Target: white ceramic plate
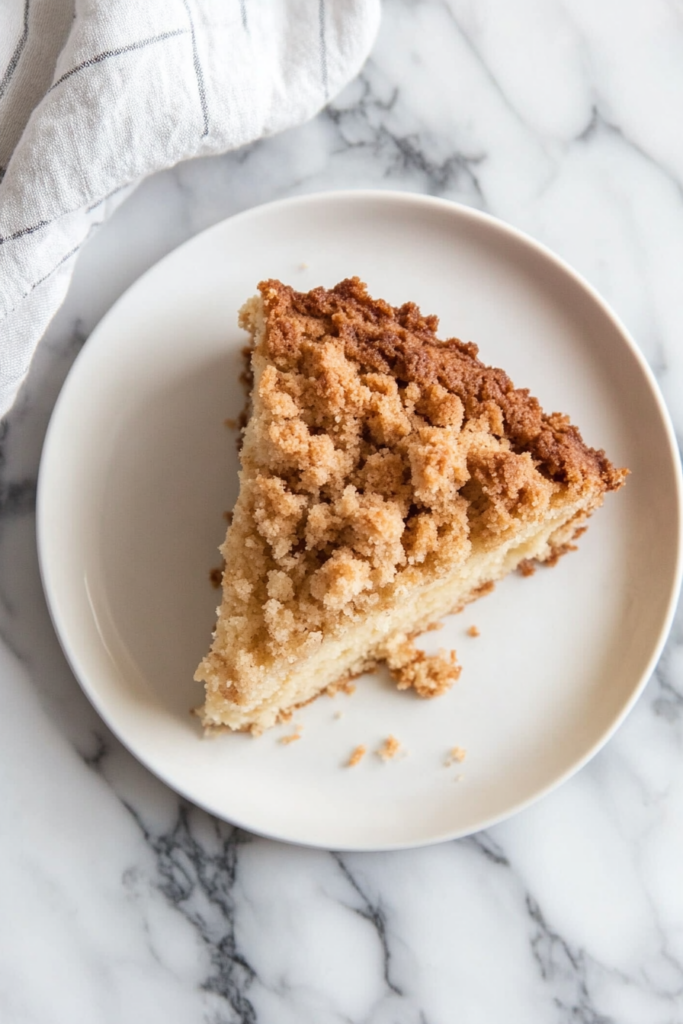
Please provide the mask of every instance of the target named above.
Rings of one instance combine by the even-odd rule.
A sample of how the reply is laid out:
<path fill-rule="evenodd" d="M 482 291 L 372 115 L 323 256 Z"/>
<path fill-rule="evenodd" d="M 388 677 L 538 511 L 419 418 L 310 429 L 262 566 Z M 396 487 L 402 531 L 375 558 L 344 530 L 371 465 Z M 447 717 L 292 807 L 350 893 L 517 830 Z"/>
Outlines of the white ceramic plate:
<path fill-rule="evenodd" d="M 591 288 L 547 250 L 495 219 L 444 201 L 408 194 L 356 192 L 313 195 L 259 207 L 213 227 L 172 253 L 137 282 L 102 320 L 73 367 L 54 412 L 41 465 L 38 520 L 41 573 L 56 628 L 76 676 L 102 717 L 134 754 L 166 783 L 211 812 L 260 834 L 322 847 L 363 850 L 413 846 L 469 834 L 524 807 L 577 770 L 599 749 L 631 707 L 649 676 L 668 630 L 679 581 L 680 495 L 678 462 L 669 421 L 650 372 L 623 327 Z M 304 729 L 299 743 L 281 744 L 292 726 L 278 727 L 258 740 L 238 734 L 205 741 L 190 710 L 203 697 L 192 673 L 208 645 L 218 594 L 208 582 L 238 485 L 234 436 L 223 423 L 241 409 L 238 308 L 262 278 L 277 277 L 303 290 L 356 274 L 367 282 L 372 293 L 397 304 L 409 299 L 441 318 L 442 335 L 477 341 L 485 361 L 505 368 L 518 386 L 528 386 L 548 410 L 568 411 L 588 442 L 633 471 L 624 490 L 606 500 L 576 553 L 529 579 L 513 577 L 427 639 L 429 646 L 456 646 L 464 668 L 460 682 L 447 696 L 428 702 L 398 691 L 383 674 L 362 679 L 354 696 L 323 697 L 294 716 Z M 408 754 L 386 765 L 371 753 L 354 769 L 343 767 L 353 748 L 363 742 L 372 753 L 390 733 L 398 737 Z M 468 750 L 464 764 L 445 767 L 443 758 L 455 744 Z M 478 640 L 465 634 L 472 623 L 482 631 Z"/>

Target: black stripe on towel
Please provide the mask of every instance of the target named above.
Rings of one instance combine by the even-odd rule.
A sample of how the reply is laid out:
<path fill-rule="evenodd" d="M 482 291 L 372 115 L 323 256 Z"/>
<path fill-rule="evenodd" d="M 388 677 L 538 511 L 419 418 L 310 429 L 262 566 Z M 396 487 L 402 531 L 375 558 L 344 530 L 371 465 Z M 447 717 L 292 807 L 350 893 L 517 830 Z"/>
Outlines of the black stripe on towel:
<path fill-rule="evenodd" d="M 52 91 L 72 76 L 109 59 L 133 51 L 143 49 L 149 46 L 187 33 L 188 29 L 178 29 L 167 32 L 117 48 L 105 51 L 88 59 L 64 74 L 52 85 L 49 91 Z"/>
<path fill-rule="evenodd" d="M 182 0 L 188 16 L 192 41 L 194 70 L 195 70 L 203 120 L 203 127 L 202 138 L 207 136 L 209 131 L 208 115 L 204 82 L 204 78 L 197 47 L 193 20 L 188 0 Z"/>
<path fill-rule="evenodd" d="M 327 54 L 326 37 L 326 11 L 325 0 L 319 0 L 319 34 L 320 56 L 320 64 L 321 78 L 325 100 L 329 100 L 328 79 Z"/>
<path fill-rule="evenodd" d="M 2 98 L 9 84 L 20 59 L 28 38 L 29 24 L 29 6 L 30 0 L 25 0 L 24 7 L 23 27 L 22 34 L 17 44 L 0 83 L 0 99 Z"/>

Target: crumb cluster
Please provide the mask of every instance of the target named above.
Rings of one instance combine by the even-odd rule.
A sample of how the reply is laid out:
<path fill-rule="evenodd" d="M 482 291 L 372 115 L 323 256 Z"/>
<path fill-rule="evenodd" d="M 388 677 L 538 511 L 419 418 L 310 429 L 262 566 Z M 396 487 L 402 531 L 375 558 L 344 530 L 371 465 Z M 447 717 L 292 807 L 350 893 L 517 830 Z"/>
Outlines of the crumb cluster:
<path fill-rule="evenodd" d="M 412 638 L 399 633 L 385 645 L 384 655 L 387 666 L 397 682 L 397 688 L 401 690 L 412 687 L 420 697 L 428 698 L 438 696 L 446 692 L 460 676 L 461 668 L 457 660 L 456 652 L 440 649 L 437 654 L 429 655 L 417 648 Z"/>

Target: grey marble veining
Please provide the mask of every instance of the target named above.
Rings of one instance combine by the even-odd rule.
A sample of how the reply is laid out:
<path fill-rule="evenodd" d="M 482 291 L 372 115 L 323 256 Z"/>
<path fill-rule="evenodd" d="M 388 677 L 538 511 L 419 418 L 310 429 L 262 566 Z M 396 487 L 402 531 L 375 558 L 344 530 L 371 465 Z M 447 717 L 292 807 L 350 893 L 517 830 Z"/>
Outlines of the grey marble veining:
<path fill-rule="evenodd" d="M 285 846 L 244 834 L 183 802 L 141 767 L 108 731 L 77 686 L 52 630 L 38 576 L 34 511 L 38 462 L 49 415 L 70 365 L 105 310 L 145 269 L 188 237 L 232 213 L 275 198 L 324 188 L 379 187 L 427 192 L 477 206 L 527 231 L 566 258 L 604 294 L 630 328 L 658 377 L 678 432 L 683 429 L 683 307 L 680 300 L 683 257 L 683 11 L 674 0 L 643 3 L 474 0 L 386 0 L 381 35 L 364 73 L 315 122 L 237 153 L 180 165 L 142 184 L 94 235 L 81 254 L 70 293 L 41 346 L 28 381 L 3 430 L 0 469 L 0 879 L 0 1020 L 9 1024 L 82 1024 L 177 1021 L 213 1024 L 492 1024 L 672 1024 L 683 1021 L 683 632 L 680 615 L 646 693 L 609 745 L 579 775 L 526 812 L 478 836 L 428 849 L 389 854 L 340 855 Z"/>

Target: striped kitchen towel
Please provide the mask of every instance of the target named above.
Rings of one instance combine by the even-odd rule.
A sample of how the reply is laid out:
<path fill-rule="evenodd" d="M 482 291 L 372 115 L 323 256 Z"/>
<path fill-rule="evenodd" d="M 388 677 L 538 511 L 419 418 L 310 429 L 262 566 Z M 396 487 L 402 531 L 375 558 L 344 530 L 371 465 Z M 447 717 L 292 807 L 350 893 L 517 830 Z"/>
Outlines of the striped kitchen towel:
<path fill-rule="evenodd" d="M 67 291 L 76 255 L 95 225 L 145 176 L 190 157 L 222 153 L 308 120 L 361 69 L 377 30 L 380 0 L 2 0 L 0 7 L 0 416 L 10 407 L 27 372 L 35 347 Z"/>

